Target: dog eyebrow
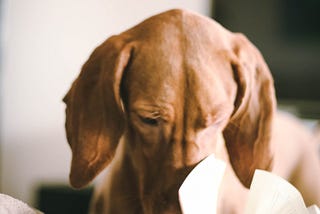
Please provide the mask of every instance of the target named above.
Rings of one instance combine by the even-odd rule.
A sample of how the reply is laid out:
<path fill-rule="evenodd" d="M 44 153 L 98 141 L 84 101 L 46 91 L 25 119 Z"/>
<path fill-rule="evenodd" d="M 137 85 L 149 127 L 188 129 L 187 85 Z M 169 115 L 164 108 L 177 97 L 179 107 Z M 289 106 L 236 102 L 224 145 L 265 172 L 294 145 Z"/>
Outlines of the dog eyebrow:
<path fill-rule="evenodd" d="M 155 111 L 141 110 L 137 110 L 135 111 L 131 111 L 133 112 L 140 116 L 151 118 L 155 119 L 161 117 L 161 115 L 159 111 Z"/>
<path fill-rule="evenodd" d="M 170 121 L 173 119 L 174 112 L 173 107 L 169 104 L 154 104 L 138 102 L 134 104 L 131 111 L 129 112 L 135 113 L 141 116 L 153 118 L 157 118 L 161 117 L 163 120 Z"/>

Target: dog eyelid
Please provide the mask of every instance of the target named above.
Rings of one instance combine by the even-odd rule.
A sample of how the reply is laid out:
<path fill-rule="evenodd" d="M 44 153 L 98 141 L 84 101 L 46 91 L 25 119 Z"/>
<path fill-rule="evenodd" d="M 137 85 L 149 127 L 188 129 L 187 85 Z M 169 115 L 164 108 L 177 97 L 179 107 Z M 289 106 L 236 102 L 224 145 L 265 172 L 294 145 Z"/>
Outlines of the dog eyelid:
<path fill-rule="evenodd" d="M 141 123 L 154 127 L 158 126 L 160 122 L 161 121 L 163 120 L 162 116 L 159 111 L 155 111 L 151 112 L 147 111 L 141 111 L 137 112 L 134 112 L 134 113 L 139 119 Z"/>
<path fill-rule="evenodd" d="M 151 126 L 158 126 L 159 123 L 158 118 L 145 117 L 139 116 L 140 120 L 144 123 Z"/>

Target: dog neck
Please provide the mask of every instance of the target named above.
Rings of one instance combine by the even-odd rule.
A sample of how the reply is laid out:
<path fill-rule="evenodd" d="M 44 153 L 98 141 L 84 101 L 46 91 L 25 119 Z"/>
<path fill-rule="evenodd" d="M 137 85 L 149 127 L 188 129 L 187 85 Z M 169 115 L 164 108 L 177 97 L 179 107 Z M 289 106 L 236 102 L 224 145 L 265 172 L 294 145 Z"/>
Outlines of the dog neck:
<path fill-rule="evenodd" d="M 161 211 L 161 213 L 181 213 L 181 211 L 178 199 L 178 190 L 181 185 L 194 166 L 189 167 L 184 169 L 174 170 L 173 169 L 169 170 L 164 174 L 159 173 L 155 175 L 145 173 L 145 171 L 134 167 L 134 161 L 128 152 L 126 143 L 130 142 L 123 137 L 120 141 L 115 157 L 109 169 L 113 172 L 108 174 L 113 176 L 109 178 L 109 183 L 108 188 L 112 197 L 107 204 L 118 209 L 122 206 L 124 213 L 129 209 L 134 213 L 154 213 L 154 210 Z M 228 158 L 225 147 L 223 137 L 219 136 L 214 152 L 216 157 L 223 160 L 227 160 Z"/>

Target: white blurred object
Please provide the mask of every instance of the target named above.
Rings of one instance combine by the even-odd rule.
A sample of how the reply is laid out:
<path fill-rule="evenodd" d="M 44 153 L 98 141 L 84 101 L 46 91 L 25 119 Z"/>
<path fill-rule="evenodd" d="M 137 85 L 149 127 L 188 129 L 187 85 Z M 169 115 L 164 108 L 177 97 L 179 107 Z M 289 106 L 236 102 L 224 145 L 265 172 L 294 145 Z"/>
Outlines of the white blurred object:
<path fill-rule="evenodd" d="M 309 207 L 308 206 L 308 210 L 309 214 L 320 214 L 320 210 L 318 206 L 314 205 L 313 205 Z"/>
<path fill-rule="evenodd" d="M 179 199 L 181 207 L 183 214 L 210 214 L 215 213 L 217 208 L 217 201 L 219 188 L 226 166 L 225 162 L 221 160 L 215 158 L 213 154 L 212 154 L 198 164 L 191 172 L 187 177 L 181 186 L 179 190 Z"/>
<path fill-rule="evenodd" d="M 262 170 L 256 170 L 250 188 L 245 214 L 304 214 L 317 213 L 317 208 L 315 205 L 307 209 L 303 199 L 299 191 L 292 185 L 284 179 L 278 176 L 266 171 Z"/>
<path fill-rule="evenodd" d="M 30 207 L 25 203 L 9 196 L 4 194 L 0 194 L 0 213 L 3 214 L 38 214 L 42 213 Z"/>
<path fill-rule="evenodd" d="M 249 195 L 246 207 L 245 214 L 320 214 L 319 206 L 313 205 L 307 208 L 302 197 L 300 192 L 286 180 L 272 173 L 262 170 L 256 170 L 250 187 Z M 215 158 L 214 155 L 210 155 L 196 166 L 187 177 L 179 189 L 179 200 L 182 211 L 183 214 L 215 214 L 217 209 L 217 203 L 219 188 L 226 167 L 226 163 L 221 160 Z M 234 200 L 242 200 L 237 198 Z"/>

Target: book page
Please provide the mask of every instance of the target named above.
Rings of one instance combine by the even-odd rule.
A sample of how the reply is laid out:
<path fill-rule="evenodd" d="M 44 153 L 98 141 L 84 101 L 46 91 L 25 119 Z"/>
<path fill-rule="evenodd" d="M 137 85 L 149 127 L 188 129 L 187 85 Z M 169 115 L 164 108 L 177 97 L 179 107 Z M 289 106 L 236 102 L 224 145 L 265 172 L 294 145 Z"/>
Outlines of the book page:
<path fill-rule="evenodd" d="M 308 210 L 309 214 L 320 214 L 320 210 L 318 206 L 314 205 L 313 205 L 309 207 L 308 206 Z"/>
<path fill-rule="evenodd" d="M 219 188 L 225 170 L 226 164 L 221 160 L 215 158 L 214 155 L 210 155 L 196 166 L 187 177 L 181 186 L 179 190 L 179 199 L 183 214 L 212 214 L 216 213 Z"/>
<path fill-rule="evenodd" d="M 277 214 L 308 214 L 308 211 L 305 205 L 302 197 L 299 191 L 292 185 L 288 182 L 282 178 L 278 176 L 268 172 L 261 170 L 256 170 L 254 176 L 250 189 L 245 214 L 268 214 L 272 213 Z"/>

